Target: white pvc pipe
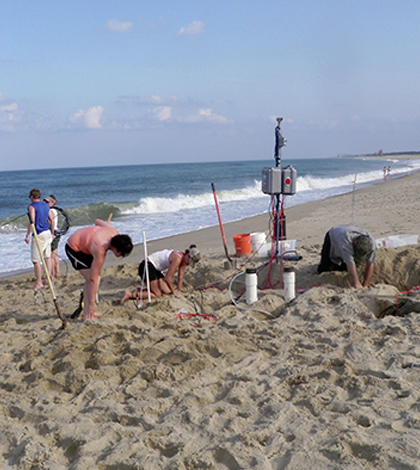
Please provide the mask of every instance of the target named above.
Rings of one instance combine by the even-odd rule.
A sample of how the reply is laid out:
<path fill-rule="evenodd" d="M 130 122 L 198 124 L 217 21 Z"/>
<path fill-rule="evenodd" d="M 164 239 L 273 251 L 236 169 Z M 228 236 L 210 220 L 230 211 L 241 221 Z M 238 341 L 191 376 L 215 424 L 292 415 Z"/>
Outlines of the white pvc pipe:
<path fill-rule="evenodd" d="M 147 255 L 148 257 L 147 251 L 147 247 L 145 231 L 143 231 L 143 235 L 144 253 L 145 262 L 146 278 L 147 290 L 148 294 L 148 298 L 149 304 L 151 301 L 150 285 L 149 278 L 148 266 Z"/>
<path fill-rule="evenodd" d="M 257 277 L 256 270 L 251 268 L 247 268 L 249 269 L 246 269 L 245 281 L 246 289 L 246 303 L 249 305 L 257 301 L 258 300 L 257 293 Z"/>
<path fill-rule="evenodd" d="M 285 267 L 283 273 L 284 293 L 286 302 L 289 302 L 295 298 L 295 271 L 293 267 Z"/>

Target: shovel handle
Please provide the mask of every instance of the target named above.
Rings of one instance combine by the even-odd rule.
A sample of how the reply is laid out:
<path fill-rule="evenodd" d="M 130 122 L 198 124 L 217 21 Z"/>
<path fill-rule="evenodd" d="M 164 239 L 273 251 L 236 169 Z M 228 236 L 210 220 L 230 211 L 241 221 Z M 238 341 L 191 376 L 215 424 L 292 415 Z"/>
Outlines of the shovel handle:
<path fill-rule="evenodd" d="M 35 241 L 37 245 L 38 250 L 40 254 L 42 262 L 49 286 L 53 299 L 54 304 L 59 318 L 62 322 L 62 329 L 66 328 L 66 319 L 62 314 L 60 310 L 52 281 L 45 260 L 41 247 L 37 232 L 35 226 L 34 222 L 31 217 L 29 213 L 28 213 Z"/>

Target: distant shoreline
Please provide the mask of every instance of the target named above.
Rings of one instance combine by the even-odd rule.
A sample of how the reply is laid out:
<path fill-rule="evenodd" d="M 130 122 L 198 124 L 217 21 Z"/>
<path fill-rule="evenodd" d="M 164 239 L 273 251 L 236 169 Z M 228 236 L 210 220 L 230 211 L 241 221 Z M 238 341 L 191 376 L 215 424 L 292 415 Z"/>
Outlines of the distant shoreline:
<path fill-rule="evenodd" d="M 395 153 L 383 153 L 382 155 L 378 154 L 373 154 L 351 155 L 338 155 L 337 158 L 356 158 L 354 159 L 361 158 L 366 159 L 366 158 L 370 159 L 387 160 L 420 160 L 420 152 L 397 152 Z"/>

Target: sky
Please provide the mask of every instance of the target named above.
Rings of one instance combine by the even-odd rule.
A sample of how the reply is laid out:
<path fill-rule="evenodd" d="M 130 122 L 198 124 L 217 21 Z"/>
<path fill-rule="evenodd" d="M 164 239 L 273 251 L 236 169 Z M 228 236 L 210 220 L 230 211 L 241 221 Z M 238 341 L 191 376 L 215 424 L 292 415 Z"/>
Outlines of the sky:
<path fill-rule="evenodd" d="M 288 143 L 282 150 L 282 158 L 320 158 L 346 154 L 356 155 L 375 152 L 420 151 L 420 2 L 415 0 L 184 0 L 177 2 L 166 0 L 2 0 L 0 7 L 0 171 L 9 170 L 136 164 L 270 159 L 274 157 L 276 117 L 283 117 L 282 132 Z"/>

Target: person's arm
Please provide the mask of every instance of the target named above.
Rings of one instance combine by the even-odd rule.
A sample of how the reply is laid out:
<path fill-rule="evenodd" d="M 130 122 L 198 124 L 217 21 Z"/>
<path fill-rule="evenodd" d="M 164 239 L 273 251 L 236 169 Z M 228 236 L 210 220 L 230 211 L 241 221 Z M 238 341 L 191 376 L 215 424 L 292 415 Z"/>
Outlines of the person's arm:
<path fill-rule="evenodd" d="M 185 272 L 187 266 L 184 264 L 179 267 L 178 273 L 178 277 L 177 288 L 180 293 L 182 291 L 183 281 L 184 276 Z"/>
<path fill-rule="evenodd" d="M 170 289 L 172 294 L 176 294 L 177 292 L 174 287 L 173 285 L 172 278 L 177 270 L 181 264 L 183 255 L 181 253 L 173 252 L 170 256 L 169 261 L 170 259 L 170 265 L 164 279 L 165 281 L 168 285 Z"/>
<path fill-rule="evenodd" d="M 366 267 L 364 275 L 363 287 L 368 287 L 369 284 L 374 270 L 374 263 L 368 263 L 366 266 Z"/>
<path fill-rule="evenodd" d="M 48 215 L 50 228 L 52 236 L 52 240 L 53 239 L 55 238 L 54 234 L 55 226 L 55 220 L 54 213 L 52 209 L 50 209 Z"/>
<path fill-rule="evenodd" d="M 26 243 L 29 243 L 31 232 L 32 234 L 32 223 L 36 224 L 35 223 L 35 210 L 33 206 L 29 204 L 28 208 L 29 218 L 30 218 L 27 231 L 26 237 L 25 239 Z"/>
<path fill-rule="evenodd" d="M 356 266 L 355 264 L 347 264 L 347 271 L 350 277 L 352 283 L 356 288 L 360 288 L 363 286 L 362 285 L 358 277 Z"/>

